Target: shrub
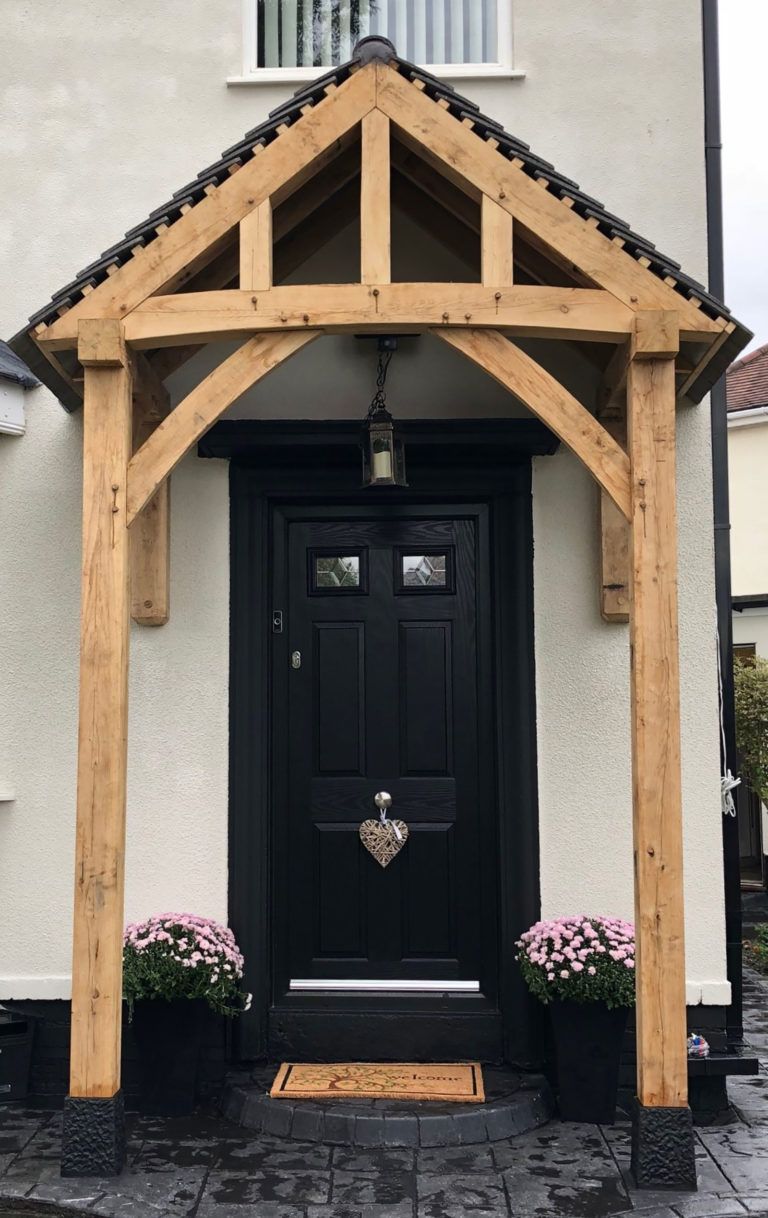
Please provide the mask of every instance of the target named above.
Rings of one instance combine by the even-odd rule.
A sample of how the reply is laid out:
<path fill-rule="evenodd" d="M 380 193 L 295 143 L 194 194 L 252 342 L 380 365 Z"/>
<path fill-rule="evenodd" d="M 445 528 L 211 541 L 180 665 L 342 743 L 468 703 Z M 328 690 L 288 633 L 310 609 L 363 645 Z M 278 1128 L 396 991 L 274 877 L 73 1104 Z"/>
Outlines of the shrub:
<path fill-rule="evenodd" d="M 249 1005 L 250 996 L 243 994 L 241 986 L 244 961 L 231 930 L 213 920 L 188 914 L 169 913 L 154 916 L 144 921 L 127 926 L 124 936 L 123 963 L 124 995 L 132 1009 L 134 1001 L 148 999 L 204 999 L 215 1012 L 227 1015 L 237 1014 Z"/>
<path fill-rule="evenodd" d="M 557 1000 L 570 1000 L 583 1003 L 602 1001 L 610 1008 L 635 1005 L 635 942 L 633 925 L 619 919 L 597 916 L 579 915 L 535 923 L 517 942 L 518 952 L 516 958 L 520 965 L 523 977 L 531 993 L 545 1004 Z"/>
<path fill-rule="evenodd" d="M 744 941 L 744 952 L 747 962 L 759 971 L 768 974 L 768 923 L 763 923 L 756 928 L 755 939 Z"/>
<path fill-rule="evenodd" d="M 751 657 L 747 659 L 736 659 L 734 663 L 734 683 L 737 744 L 740 756 L 740 767 L 750 786 L 763 802 L 768 803 L 768 661 L 760 657 Z"/>

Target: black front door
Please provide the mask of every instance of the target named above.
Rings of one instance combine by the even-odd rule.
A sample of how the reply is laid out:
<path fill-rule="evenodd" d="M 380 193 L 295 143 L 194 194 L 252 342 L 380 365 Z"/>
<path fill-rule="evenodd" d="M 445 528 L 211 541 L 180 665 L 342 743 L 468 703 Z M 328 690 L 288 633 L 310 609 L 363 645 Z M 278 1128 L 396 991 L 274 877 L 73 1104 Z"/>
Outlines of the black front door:
<path fill-rule="evenodd" d="M 413 507 L 382 501 L 381 506 L 276 509 L 273 539 L 274 604 L 282 613 L 282 632 L 273 634 L 273 879 L 274 943 L 273 1044 L 316 1056 L 337 1055 L 348 1043 L 350 1015 L 366 1013 L 371 1057 L 441 1054 L 429 1016 L 439 1016 L 447 1053 L 500 1053 L 497 983 L 498 931 L 496 902 L 498 842 L 492 738 L 494 727 L 487 506 Z M 374 799 L 378 792 L 392 796 L 388 816 L 405 822 L 409 833 L 397 856 L 383 868 L 364 847 L 359 836 L 361 821 L 381 818 Z"/>

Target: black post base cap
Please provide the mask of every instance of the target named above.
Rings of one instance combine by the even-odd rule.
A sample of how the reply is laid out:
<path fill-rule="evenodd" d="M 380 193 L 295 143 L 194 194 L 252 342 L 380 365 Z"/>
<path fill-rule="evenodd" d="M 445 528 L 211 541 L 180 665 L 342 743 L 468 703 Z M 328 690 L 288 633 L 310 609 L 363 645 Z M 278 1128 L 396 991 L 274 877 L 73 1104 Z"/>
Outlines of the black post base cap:
<path fill-rule="evenodd" d="M 694 1133 L 691 1109 L 687 1107 L 645 1107 L 636 1098 L 633 1107 L 631 1168 L 637 1187 L 641 1189 L 697 1189 Z"/>
<path fill-rule="evenodd" d="M 125 1162 L 126 1147 L 124 1099 L 122 1090 L 108 1098 L 66 1097 L 64 1105 L 61 1164 L 61 1175 L 65 1177 L 110 1176 L 120 1175 Z"/>

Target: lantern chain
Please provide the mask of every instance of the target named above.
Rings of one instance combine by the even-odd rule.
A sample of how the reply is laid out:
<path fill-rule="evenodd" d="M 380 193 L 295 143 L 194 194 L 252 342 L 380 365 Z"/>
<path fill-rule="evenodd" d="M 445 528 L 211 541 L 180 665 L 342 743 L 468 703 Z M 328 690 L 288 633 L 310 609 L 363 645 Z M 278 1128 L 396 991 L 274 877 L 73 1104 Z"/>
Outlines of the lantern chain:
<path fill-rule="evenodd" d="M 370 419 L 377 411 L 386 409 L 386 394 L 385 387 L 388 370 L 393 354 L 393 350 L 379 351 L 377 366 L 376 384 L 377 388 L 368 410 L 367 418 Z"/>

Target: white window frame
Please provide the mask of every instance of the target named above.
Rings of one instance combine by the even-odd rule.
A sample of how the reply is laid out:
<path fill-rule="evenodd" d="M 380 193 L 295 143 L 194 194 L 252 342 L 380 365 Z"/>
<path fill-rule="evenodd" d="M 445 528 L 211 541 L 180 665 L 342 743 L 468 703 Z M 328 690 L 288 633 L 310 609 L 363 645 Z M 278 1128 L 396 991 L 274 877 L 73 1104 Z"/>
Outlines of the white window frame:
<path fill-rule="evenodd" d="M 243 57 L 242 74 L 227 77 L 227 85 L 269 84 L 311 81 L 331 67 L 303 67 L 257 68 L 257 0 L 242 0 L 242 33 Z M 513 66 L 513 41 L 512 0 L 497 0 L 497 33 L 498 49 L 506 51 L 497 62 L 453 64 L 420 64 L 436 76 L 449 79 L 476 78 L 523 78 L 526 72 Z"/>

